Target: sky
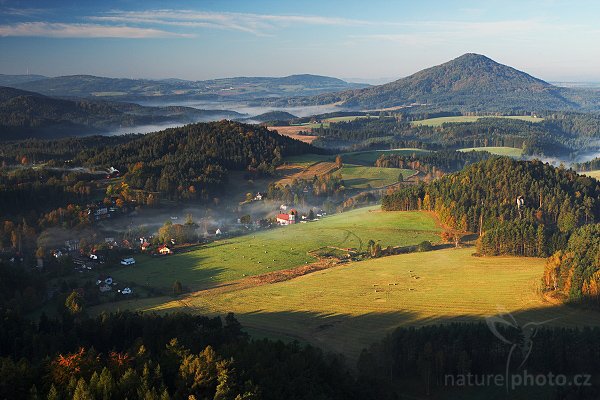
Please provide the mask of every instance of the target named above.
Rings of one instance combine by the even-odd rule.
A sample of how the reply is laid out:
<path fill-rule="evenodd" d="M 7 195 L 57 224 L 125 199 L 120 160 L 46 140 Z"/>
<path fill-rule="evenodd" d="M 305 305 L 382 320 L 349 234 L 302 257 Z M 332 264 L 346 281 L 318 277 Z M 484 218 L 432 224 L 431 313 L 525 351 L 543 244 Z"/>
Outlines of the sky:
<path fill-rule="evenodd" d="M 468 52 L 479 53 L 548 81 L 600 81 L 600 2 L 571 0 L 519 1 L 433 1 L 429 0 L 293 1 L 230 0 L 226 1 L 84 0 L 27 1 L 0 0 L 0 74 L 40 74 L 50 76 L 81 74 L 133 78 L 175 78 L 195 80 L 237 76 L 282 76 L 305 73 L 376 82 L 400 78 L 427 67 L 445 62 Z"/>

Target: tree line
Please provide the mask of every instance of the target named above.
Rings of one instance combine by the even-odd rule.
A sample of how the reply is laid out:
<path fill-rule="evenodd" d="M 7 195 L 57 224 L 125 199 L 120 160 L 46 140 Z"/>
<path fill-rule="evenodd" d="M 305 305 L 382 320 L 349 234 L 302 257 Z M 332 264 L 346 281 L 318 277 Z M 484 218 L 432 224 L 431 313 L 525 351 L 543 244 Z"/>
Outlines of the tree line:
<path fill-rule="evenodd" d="M 383 148 L 412 147 L 431 149 L 453 149 L 498 146 L 520 148 L 528 155 L 566 156 L 597 148 L 597 142 L 600 137 L 600 120 L 597 116 L 590 114 L 559 112 L 540 113 L 544 120 L 536 122 L 505 118 L 495 118 L 491 116 L 483 116 L 474 122 L 461 122 L 445 123 L 440 126 L 415 125 L 411 123 L 416 117 L 411 114 L 400 113 L 390 117 L 356 119 L 352 121 L 333 123 L 326 127 L 313 129 L 313 133 L 320 137 L 312 144 L 328 148 L 349 148 L 356 150 L 371 148 Z"/>

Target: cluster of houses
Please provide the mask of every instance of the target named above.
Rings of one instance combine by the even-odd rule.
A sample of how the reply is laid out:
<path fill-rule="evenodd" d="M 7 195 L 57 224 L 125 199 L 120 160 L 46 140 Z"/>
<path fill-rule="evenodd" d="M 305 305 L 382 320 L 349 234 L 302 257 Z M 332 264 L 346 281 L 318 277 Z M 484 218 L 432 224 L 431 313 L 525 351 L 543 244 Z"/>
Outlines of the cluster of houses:
<path fill-rule="evenodd" d="M 140 238 L 140 251 L 147 253 L 151 253 L 161 255 L 170 255 L 174 253 L 174 249 L 175 241 L 173 240 L 170 241 L 170 244 L 165 244 L 159 245 L 153 252 L 152 245 L 150 239 L 146 238 Z"/>

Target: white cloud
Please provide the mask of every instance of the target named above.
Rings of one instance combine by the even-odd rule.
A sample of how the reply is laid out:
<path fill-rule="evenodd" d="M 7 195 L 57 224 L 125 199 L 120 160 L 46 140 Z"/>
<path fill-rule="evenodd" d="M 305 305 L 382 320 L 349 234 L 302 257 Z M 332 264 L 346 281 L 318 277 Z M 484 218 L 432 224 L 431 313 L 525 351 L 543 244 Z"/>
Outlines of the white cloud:
<path fill-rule="evenodd" d="M 176 10 L 164 9 L 162 10 L 132 11 L 112 11 L 100 16 L 87 17 L 96 21 L 162 25 L 188 27 L 202 27 L 220 29 L 235 30 L 259 35 L 265 35 L 272 30 L 293 25 L 361 26 L 372 25 L 374 22 L 334 17 L 294 15 L 278 15 L 243 13 L 209 12 L 186 10 Z"/>
<path fill-rule="evenodd" d="M 157 29 L 126 26 L 111 26 L 96 24 L 33 22 L 25 22 L 7 25 L 0 25 L 0 37 L 42 37 L 65 38 L 133 38 L 137 39 L 148 38 L 189 37 L 193 37 L 193 35 L 175 33 Z"/>
<path fill-rule="evenodd" d="M 46 13 L 47 10 L 39 8 L 13 8 L 9 7 L 0 9 L 0 15 L 16 16 L 23 17 L 29 17 Z"/>

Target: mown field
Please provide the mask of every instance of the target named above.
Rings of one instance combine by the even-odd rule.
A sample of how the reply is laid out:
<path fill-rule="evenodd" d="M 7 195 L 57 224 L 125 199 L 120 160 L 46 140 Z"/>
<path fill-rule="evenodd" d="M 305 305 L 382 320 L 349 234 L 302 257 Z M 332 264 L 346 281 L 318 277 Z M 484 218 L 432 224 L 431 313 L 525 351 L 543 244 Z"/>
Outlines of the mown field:
<path fill-rule="evenodd" d="M 281 184 L 290 184 L 294 178 L 299 179 L 309 179 L 329 172 L 341 173 L 347 189 L 354 189 L 379 188 L 397 183 L 400 173 L 405 180 L 417 172 L 409 169 L 385 168 L 373 166 L 377 158 L 382 154 L 412 154 L 424 150 L 414 149 L 399 149 L 386 151 L 372 151 L 341 154 L 343 166 L 339 171 L 334 163 L 336 155 L 323 155 L 309 154 L 285 158 L 286 168 L 280 168 L 280 172 L 290 171 L 277 182 Z"/>
<path fill-rule="evenodd" d="M 523 150 L 519 148 L 505 147 L 476 147 L 472 148 L 465 148 L 458 150 L 463 152 L 474 151 L 486 151 L 498 155 L 519 158 L 523 155 Z"/>
<path fill-rule="evenodd" d="M 355 165 L 344 164 L 339 173 L 341 173 L 343 179 L 346 187 L 351 188 L 363 189 L 368 187 L 377 188 L 391 185 L 398 182 L 399 174 L 403 174 L 403 180 L 413 175 L 415 171 L 408 169 L 370 167 Z"/>
<path fill-rule="evenodd" d="M 546 321 L 550 324 L 561 326 L 588 325 L 600 325 L 600 313 L 551 305 L 545 302 L 540 293 L 540 279 L 544 266 L 544 259 L 509 257 L 472 257 L 473 248 L 465 248 L 406 254 L 346 264 L 283 282 L 230 291 L 216 290 L 203 291 L 175 300 L 169 298 L 141 300 L 117 303 L 119 308 L 165 312 L 180 310 L 212 315 L 234 311 L 241 322 L 255 335 L 279 338 L 287 337 L 311 343 L 346 355 L 351 360 L 356 360 L 361 350 L 394 328 L 400 326 L 482 320 L 486 316 L 509 312 L 521 323 Z"/>
<path fill-rule="evenodd" d="M 445 123 L 455 123 L 474 122 L 481 118 L 501 118 L 516 119 L 525 121 L 530 122 L 539 122 L 543 121 L 543 118 L 528 116 L 487 116 L 489 117 L 481 116 L 451 116 L 449 117 L 441 117 L 425 119 L 426 120 L 413 121 L 410 123 L 414 126 L 429 126 L 436 127 L 440 126 Z"/>
<path fill-rule="evenodd" d="M 219 240 L 186 253 L 163 257 L 139 256 L 135 267 L 119 268 L 111 274 L 118 282 L 128 282 L 169 291 L 176 279 L 191 291 L 209 288 L 246 277 L 301 266 L 316 260 L 308 252 L 324 246 L 335 246 L 345 248 L 365 249 L 369 240 L 380 241 L 382 246 L 401 246 L 414 245 L 426 240 L 435 242 L 439 240 L 439 229 L 436 222 L 430 214 L 418 212 L 380 212 L 377 206 L 355 210 L 327 217 L 320 221 L 273 229 L 230 239 Z"/>

